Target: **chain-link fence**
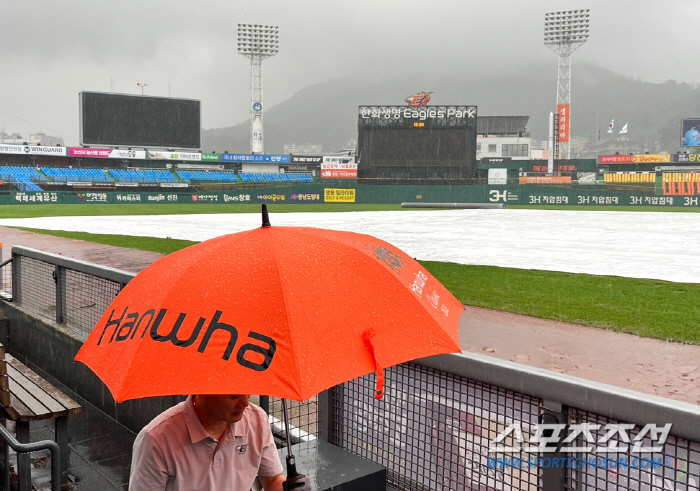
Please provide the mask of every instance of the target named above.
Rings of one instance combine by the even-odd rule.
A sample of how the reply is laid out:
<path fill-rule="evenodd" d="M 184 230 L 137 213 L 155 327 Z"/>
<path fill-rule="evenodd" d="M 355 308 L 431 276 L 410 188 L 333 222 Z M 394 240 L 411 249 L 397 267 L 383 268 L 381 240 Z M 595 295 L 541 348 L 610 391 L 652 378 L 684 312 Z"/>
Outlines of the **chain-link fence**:
<path fill-rule="evenodd" d="M 530 434 L 537 425 L 541 401 L 535 398 L 416 364 L 408 363 L 385 370 L 387 393 L 382 400 L 373 400 L 375 376 L 371 375 L 344 384 L 336 388 L 333 406 L 333 443 L 384 466 L 387 470 L 389 484 L 399 489 L 414 490 L 498 489 L 535 490 L 541 487 L 538 469 L 500 469 L 489 465 L 489 444 L 509 425 L 517 421 Z"/>
<path fill-rule="evenodd" d="M 639 425 L 630 424 L 578 409 L 570 408 L 568 414 L 570 424 L 590 430 L 590 434 L 581 433 L 575 441 L 578 448 L 590 448 L 589 452 L 578 452 L 569 454 L 569 458 L 576 464 L 567 469 L 566 478 L 566 490 L 585 489 L 595 491 L 631 490 L 648 491 L 656 490 L 695 491 L 700 489 L 700 444 L 670 435 L 666 437 L 663 444 L 658 444 L 657 426 L 646 428 Z"/>
<path fill-rule="evenodd" d="M 0 261 L 0 299 L 5 300 L 12 300 L 12 260 L 11 258 L 4 261 Z"/>
<path fill-rule="evenodd" d="M 13 247 L 11 272 L 14 301 L 25 309 L 71 328 L 79 338 L 85 339 L 109 305 L 123 287 L 135 274 L 97 266 L 93 264 L 65 258 L 27 248 Z"/>

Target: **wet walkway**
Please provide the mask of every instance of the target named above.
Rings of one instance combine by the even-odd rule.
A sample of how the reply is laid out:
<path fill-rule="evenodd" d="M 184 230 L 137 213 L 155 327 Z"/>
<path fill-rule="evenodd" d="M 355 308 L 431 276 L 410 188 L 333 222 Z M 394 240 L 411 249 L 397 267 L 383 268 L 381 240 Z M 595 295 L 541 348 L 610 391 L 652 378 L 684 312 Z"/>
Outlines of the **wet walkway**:
<path fill-rule="evenodd" d="M 127 491 L 132 447 L 136 434 L 111 418 L 59 382 L 50 375 L 28 362 L 28 366 L 82 406 L 82 412 L 68 417 L 69 450 L 70 452 L 68 474 L 73 484 L 72 490 L 93 491 Z M 37 491 L 50 491 L 50 467 L 47 460 L 50 455 L 48 451 L 32 453 L 32 483 Z M 53 420 L 35 421 L 30 424 L 30 441 L 55 440 Z"/>
<path fill-rule="evenodd" d="M 463 349 L 596 381 L 700 405 L 700 347 L 649 339 L 582 326 L 471 307 L 467 307 L 460 324 L 460 340 Z M 75 490 L 127 490 L 131 447 L 135 435 L 52 379 L 50 375 L 37 371 L 83 405 L 83 413 L 69 417 L 71 456 L 69 472 L 76 483 Z M 3 258 L 7 259 L 14 244 L 129 271 L 138 272 L 163 255 L 158 254 L 36 234 L 0 226 L 0 240 L 3 244 Z M 32 431 L 32 440 L 52 437 L 52 426 L 36 424 Z"/>

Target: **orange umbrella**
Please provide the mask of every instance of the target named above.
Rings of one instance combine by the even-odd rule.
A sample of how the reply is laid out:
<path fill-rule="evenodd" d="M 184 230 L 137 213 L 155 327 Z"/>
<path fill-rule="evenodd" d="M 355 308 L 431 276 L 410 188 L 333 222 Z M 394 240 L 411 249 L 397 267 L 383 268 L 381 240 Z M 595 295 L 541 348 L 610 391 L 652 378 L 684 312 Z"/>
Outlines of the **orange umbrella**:
<path fill-rule="evenodd" d="M 271 227 L 263 204 L 263 226 L 259 229 L 217 237 L 161 258 L 134 277 L 109 306 L 75 358 L 89 366 L 109 388 L 117 402 L 143 397 L 203 393 L 249 393 L 303 400 L 339 383 L 377 371 L 377 398 L 383 394 L 382 368 L 430 355 L 459 351 L 458 326 L 463 305 L 417 262 L 388 243 L 369 235 L 303 227 Z"/>

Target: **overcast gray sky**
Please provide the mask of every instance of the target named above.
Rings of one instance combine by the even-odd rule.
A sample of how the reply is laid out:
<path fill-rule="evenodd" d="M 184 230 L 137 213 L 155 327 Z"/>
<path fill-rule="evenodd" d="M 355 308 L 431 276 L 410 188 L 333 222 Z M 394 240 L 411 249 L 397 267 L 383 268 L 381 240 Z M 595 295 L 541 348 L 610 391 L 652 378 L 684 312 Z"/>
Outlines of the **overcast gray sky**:
<path fill-rule="evenodd" d="M 551 63 L 552 78 L 556 77 L 557 55 L 542 44 L 545 12 L 590 8 L 590 38 L 572 57 L 573 63 L 592 62 L 623 75 L 657 83 L 672 79 L 679 82 L 700 83 L 700 64 L 696 58 L 695 28 L 700 17 L 700 0 L 351 0 L 195 0 L 4 0 L 0 6 L 0 129 L 25 136 L 38 132 L 63 136 L 67 145 L 78 145 L 78 93 L 83 90 L 132 94 L 142 93 L 136 83 L 147 83 L 144 94 L 201 99 L 204 129 L 231 126 L 248 120 L 250 100 L 250 61 L 237 54 L 237 23 L 262 23 L 280 26 L 280 54 L 263 62 L 264 104 L 267 109 L 289 98 L 307 85 L 345 77 L 370 77 L 398 74 L 410 77 L 411 69 L 438 78 L 452 72 L 480 75 L 487 72 L 506 70 L 513 75 L 513 91 L 517 91 L 517 66 L 530 63 Z M 386 104 L 402 104 L 405 93 Z M 478 93 L 470 103 L 479 106 Z M 417 92 L 431 87 L 415 87 Z"/>

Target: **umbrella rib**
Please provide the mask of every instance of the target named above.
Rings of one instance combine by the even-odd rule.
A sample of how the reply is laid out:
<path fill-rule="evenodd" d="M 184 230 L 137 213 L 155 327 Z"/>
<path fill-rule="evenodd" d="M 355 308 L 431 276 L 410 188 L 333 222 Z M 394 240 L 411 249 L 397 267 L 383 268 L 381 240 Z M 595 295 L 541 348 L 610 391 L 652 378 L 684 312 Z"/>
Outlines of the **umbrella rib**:
<path fill-rule="evenodd" d="M 390 277 L 394 276 L 390 270 L 385 267 L 381 267 L 382 275 Z M 410 295 L 409 298 L 412 298 L 411 302 L 421 305 L 421 301 L 419 296 L 414 295 Z M 450 342 L 453 341 L 447 331 L 443 331 L 444 335 L 444 339 L 442 341 L 446 340 Z M 367 251 L 363 249 L 356 247 L 352 248 L 356 250 L 362 254 L 369 255 Z M 423 270 L 431 276 L 437 281 L 431 273 L 422 265 L 420 265 Z M 374 238 L 391 246 L 395 247 L 387 242 L 375 237 Z M 462 307 L 462 311 L 465 308 L 461 301 L 459 303 Z M 426 309 L 426 314 L 431 317 Z M 417 258 L 415 261 L 418 262 Z M 448 291 L 450 294 L 452 293 Z"/>
<path fill-rule="evenodd" d="M 291 326 L 291 320 L 288 314 L 289 310 L 287 301 L 287 297 L 280 269 L 279 257 L 275 248 L 275 244 L 273 240 L 270 240 L 270 249 L 273 256 L 279 283 L 282 293 L 282 297 L 284 308 L 284 312 L 287 322 L 290 334 L 289 339 L 291 346 L 292 359 L 297 360 L 294 355 L 296 351 Z M 302 398 L 301 391 L 301 378 L 299 372 L 297 363 L 295 361 L 294 366 L 295 378 L 296 380 L 297 396 Z M 272 239 L 273 227 L 268 227 L 264 229 L 267 233 L 269 238 Z"/>

